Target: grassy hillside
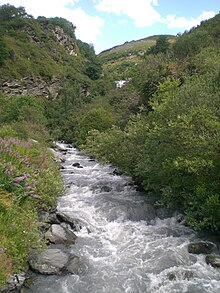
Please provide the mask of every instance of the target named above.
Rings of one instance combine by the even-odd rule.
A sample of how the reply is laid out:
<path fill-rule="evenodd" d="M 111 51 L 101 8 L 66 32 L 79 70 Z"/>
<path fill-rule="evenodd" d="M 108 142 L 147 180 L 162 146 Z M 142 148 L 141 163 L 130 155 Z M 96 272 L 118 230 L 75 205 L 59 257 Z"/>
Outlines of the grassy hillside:
<path fill-rule="evenodd" d="M 10 19 L 1 21 L 1 28 L 0 35 L 4 42 L 7 52 L 7 54 L 1 65 L 0 79 L 11 78 L 21 78 L 28 75 L 35 76 L 40 76 L 46 79 L 50 79 L 55 75 L 60 76 L 64 71 L 66 65 L 70 62 L 74 62 L 76 58 L 70 55 L 68 51 L 68 47 L 73 46 L 75 54 L 79 53 L 76 44 L 76 40 L 66 33 L 67 41 L 62 43 L 59 39 L 59 34 L 56 35 L 58 26 L 53 23 L 54 19 L 38 19 L 38 20 L 30 18 L 12 18 Z M 65 33 L 61 27 L 60 29 L 60 34 Z M 68 21 L 62 20 L 63 24 L 68 24 Z"/>
<path fill-rule="evenodd" d="M 121 45 L 111 48 L 100 53 L 98 57 L 103 66 L 104 71 L 108 74 L 114 72 L 119 75 L 117 79 L 124 79 L 129 78 L 130 71 L 132 71 L 136 65 L 140 63 L 146 54 L 149 49 L 156 44 L 157 40 L 162 36 L 158 35 L 156 36 L 152 36 L 138 40 L 134 41 L 127 42 Z M 168 42 L 171 44 L 175 42 L 176 36 L 167 35 Z M 129 74 L 126 72 L 129 71 Z"/>
<path fill-rule="evenodd" d="M 161 35 L 154 35 L 156 36 L 152 36 L 138 40 L 131 41 L 129 42 L 125 42 L 124 44 L 113 47 L 104 51 L 99 54 L 100 59 L 104 62 L 110 61 L 111 59 L 129 56 L 134 55 L 140 55 L 145 52 L 147 51 L 147 49 L 154 45 L 155 45 L 156 41 L 160 36 Z M 170 43 L 171 43 L 175 40 L 175 36 L 167 35 L 166 35 L 168 38 Z"/>
<path fill-rule="evenodd" d="M 57 198 L 63 192 L 63 184 L 59 169 L 48 149 L 55 139 L 73 139 L 73 126 L 70 119 L 75 119 L 75 113 L 91 100 L 89 92 L 94 80 L 98 78 L 101 68 L 96 60 L 94 49 L 87 44 L 75 39 L 75 27 L 66 20 L 58 17 L 49 19 L 42 17 L 36 19 L 26 14 L 24 7 L 16 8 L 10 5 L 2 5 L 0 9 L 0 291 L 10 274 L 18 273 L 23 270 L 27 270 L 27 261 L 29 251 L 32 247 L 42 251 L 47 245 L 38 223 L 38 212 L 43 211 L 49 211 L 54 207 Z M 54 95 L 49 95 L 51 91 Z"/>

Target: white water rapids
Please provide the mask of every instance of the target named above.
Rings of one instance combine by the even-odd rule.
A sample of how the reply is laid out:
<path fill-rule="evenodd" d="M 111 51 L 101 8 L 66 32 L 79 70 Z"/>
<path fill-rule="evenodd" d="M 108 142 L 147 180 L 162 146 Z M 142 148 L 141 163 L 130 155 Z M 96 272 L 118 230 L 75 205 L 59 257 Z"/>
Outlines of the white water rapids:
<path fill-rule="evenodd" d="M 158 218 L 154 208 L 146 201 L 147 197 L 136 191 L 127 177 L 114 175 L 112 167 L 100 164 L 83 155 L 74 148 L 69 148 L 61 143 L 60 147 L 67 148 L 66 161 L 63 165 L 65 169 L 61 171 L 67 188 L 64 196 L 59 199 L 57 210 L 77 220 L 81 223 L 82 228 L 76 233 L 78 237 L 76 243 L 72 248 L 73 253 L 80 257 L 82 268 L 80 275 L 54 276 L 39 276 L 35 281 L 32 288 L 27 291 L 33 293 L 168 293 L 220 293 L 220 270 L 213 268 L 205 263 L 205 255 L 190 255 L 187 250 L 187 244 L 197 239 L 193 231 L 178 222 L 178 217 L 174 217 L 163 219 Z M 77 161 L 84 168 L 78 168 L 73 166 Z"/>

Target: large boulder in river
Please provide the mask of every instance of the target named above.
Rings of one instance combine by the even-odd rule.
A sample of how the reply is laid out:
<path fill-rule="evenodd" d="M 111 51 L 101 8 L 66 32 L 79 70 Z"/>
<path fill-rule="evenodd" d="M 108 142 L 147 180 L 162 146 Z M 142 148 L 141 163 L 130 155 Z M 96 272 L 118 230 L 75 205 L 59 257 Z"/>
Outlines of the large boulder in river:
<path fill-rule="evenodd" d="M 33 252 L 31 255 L 31 258 L 29 262 L 30 268 L 35 271 L 39 273 L 48 275 L 53 274 L 62 274 L 66 267 L 69 259 L 69 255 L 60 249 L 47 249 L 42 253 Z"/>
<path fill-rule="evenodd" d="M 74 244 L 77 237 L 71 230 L 68 230 L 68 229 L 57 224 L 53 224 L 50 228 L 45 234 L 46 238 L 52 243 L 57 244 L 62 244 L 69 245 Z"/>
<path fill-rule="evenodd" d="M 198 242 L 194 242 L 189 244 L 188 247 L 188 251 L 189 253 L 198 254 L 211 254 L 214 250 L 216 247 L 217 246 L 213 243 L 211 242 L 207 242 L 202 241 Z"/>
<path fill-rule="evenodd" d="M 29 264 L 31 269 L 36 272 L 41 274 L 48 275 L 59 275 L 67 273 L 72 273 L 76 274 L 79 271 L 80 267 L 80 262 L 78 257 L 74 255 L 70 254 L 64 250 L 59 248 L 49 248 L 44 251 L 45 252 L 39 253 L 33 251 L 30 256 Z"/>

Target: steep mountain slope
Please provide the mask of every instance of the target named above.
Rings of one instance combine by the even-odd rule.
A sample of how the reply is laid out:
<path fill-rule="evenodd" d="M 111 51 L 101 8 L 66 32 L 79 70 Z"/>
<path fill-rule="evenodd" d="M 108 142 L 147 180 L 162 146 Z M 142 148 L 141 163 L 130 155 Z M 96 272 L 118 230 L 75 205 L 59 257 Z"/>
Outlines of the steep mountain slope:
<path fill-rule="evenodd" d="M 54 206 L 57 198 L 62 193 L 63 184 L 58 165 L 48 149 L 54 139 L 62 138 L 67 140 L 67 136 L 73 140 L 71 119 L 73 115 L 73 108 L 77 112 L 81 106 L 89 101 L 89 92 L 93 82 L 99 75 L 100 67 L 96 60 L 94 49 L 87 44 L 75 39 L 75 27 L 66 20 L 58 17 L 49 19 L 42 17 L 35 19 L 28 15 L 23 7 L 16 8 L 8 4 L 0 7 L 0 292 L 8 292 L 18 285 L 19 278 L 17 274 L 28 267 L 27 261 L 30 248 L 42 249 L 46 247 L 46 242 L 38 223 L 38 213 L 51 210 Z M 9 275 L 11 281 L 8 288 L 2 291 L 2 286 L 6 285 Z"/>
<path fill-rule="evenodd" d="M 8 5 L 3 5 L 0 10 L 0 23 L 1 27 L 0 31 L 1 49 L 2 56 L 0 64 L 1 68 L 0 73 L 0 86 L 3 92 L 9 95 L 13 95 L 17 94 L 41 96 L 54 98 L 57 94 L 64 78 L 66 72 L 70 71 L 84 75 L 86 80 L 85 64 L 88 60 L 80 51 L 75 35 L 75 28 L 71 23 L 64 19 L 58 17 L 49 19 L 42 17 L 35 19 L 27 15 L 24 9 L 18 8 Z M 14 15 L 14 8 L 16 13 Z"/>

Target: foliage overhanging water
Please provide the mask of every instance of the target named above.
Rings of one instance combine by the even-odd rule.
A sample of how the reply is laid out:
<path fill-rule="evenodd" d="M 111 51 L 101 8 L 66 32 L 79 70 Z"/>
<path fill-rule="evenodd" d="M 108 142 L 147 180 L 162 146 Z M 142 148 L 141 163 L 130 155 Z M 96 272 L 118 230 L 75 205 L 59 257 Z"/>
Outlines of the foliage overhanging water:
<path fill-rule="evenodd" d="M 112 174 L 114 169 L 109 166 L 104 166 L 88 158 L 75 149 L 69 148 L 65 145 L 60 144 L 61 147 L 68 149 L 64 166 L 63 175 L 67 189 L 66 194 L 58 201 L 58 211 L 63 213 L 79 221 L 82 227 L 77 233 L 78 239 L 72 249 L 73 253 L 80 257 L 82 264 L 82 269 L 80 275 L 54 276 L 38 276 L 32 288 L 29 293 L 114 293 L 181 293 L 185 292 L 194 293 L 218 293 L 220 289 L 220 271 L 206 264 L 204 255 L 193 255 L 188 253 L 186 244 L 196 239 L 194 232 L 181 224 L 176 216 L 164 219 L 158 218 L 154 208 L 147 202 L 145 197 L 134 189 L 129 178 Z M 78 168 L 71 165 L 77 161 L 84 168 Z"/>

